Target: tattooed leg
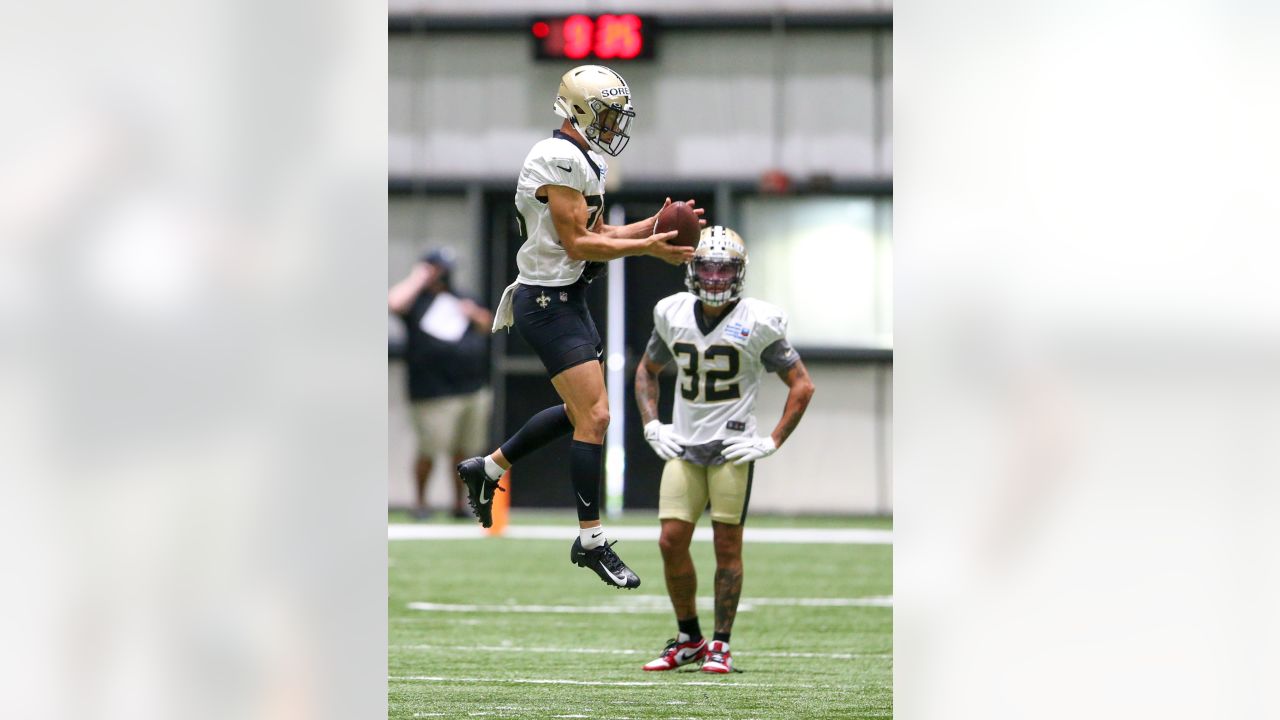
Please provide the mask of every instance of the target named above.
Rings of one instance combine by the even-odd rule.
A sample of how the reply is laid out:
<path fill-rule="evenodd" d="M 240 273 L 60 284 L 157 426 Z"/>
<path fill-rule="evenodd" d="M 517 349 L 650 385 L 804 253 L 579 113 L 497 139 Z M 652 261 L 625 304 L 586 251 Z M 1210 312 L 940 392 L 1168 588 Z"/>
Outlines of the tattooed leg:
<path fill-rule="evenodd" d="M 735 619 L 742 587 L 743 576 L 742 555 L 742 526 L 713 522 L 713 529 L 717 568 L 715 576 L 715 633 L 730 633 Z"/>

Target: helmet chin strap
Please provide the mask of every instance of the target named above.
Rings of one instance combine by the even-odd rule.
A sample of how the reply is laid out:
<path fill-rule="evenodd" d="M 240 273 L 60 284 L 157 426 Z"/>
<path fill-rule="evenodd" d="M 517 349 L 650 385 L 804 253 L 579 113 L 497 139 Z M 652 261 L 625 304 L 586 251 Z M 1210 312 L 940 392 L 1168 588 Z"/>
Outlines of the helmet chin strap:
<path fill-rule="evenodd" d="M 575 128 L 591 147 L 601 152 L 606 152 L 603 146 L 599 139 L 599 127 L 593 123 L 584 128 L 575 119 L 573 123 Z"/>
<path fill-rule="evenodd" d="M 597 126 L 593 125 L 591 127 L 595 132 L 590 134 L 583 132 L 584 136 L 593 147 L 598 151 L 615 157 L 618 154 L 612 150 L 611 143 L 605 143 L 600 140 L 601 129 Z"/>

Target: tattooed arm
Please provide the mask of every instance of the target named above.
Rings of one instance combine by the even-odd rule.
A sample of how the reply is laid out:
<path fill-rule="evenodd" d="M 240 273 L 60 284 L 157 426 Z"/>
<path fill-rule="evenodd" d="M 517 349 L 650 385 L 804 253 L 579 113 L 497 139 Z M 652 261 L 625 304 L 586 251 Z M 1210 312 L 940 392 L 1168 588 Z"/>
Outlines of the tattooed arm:
<path fill-rule="evenodd" d="M 653 420 L 658 419 L 659 380 L 658 376 L 666 363 L 660 363 L 652 359 L 647 351 L 642 357 L 636 371 L 635 380 L 635 395 L 642 426 Z"/>
<path fill-rule="evenodd" d="M 779 377 L 788 385 L 789 390 L 782 417 L 771 434 L 772 439 L 777 447 L 781 447 L 800 422 L 814 393 L 814 387 L 803 361 L 797 360 L 794 364 L 778 373 Z"/>

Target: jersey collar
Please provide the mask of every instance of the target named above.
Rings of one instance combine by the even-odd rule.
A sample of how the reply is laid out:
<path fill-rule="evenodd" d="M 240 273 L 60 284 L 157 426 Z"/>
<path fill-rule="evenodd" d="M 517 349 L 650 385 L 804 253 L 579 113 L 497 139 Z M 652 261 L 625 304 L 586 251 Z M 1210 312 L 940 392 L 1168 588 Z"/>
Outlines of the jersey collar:
<path fill-rule="evenodd" d="M 598 166 L 592 159 L 588 151 L 573 138 L 557 128 L 553 133 L 552 137 L 562 139 L 569 142 L 582 153 L 587 162 L 595 173 L 598 180 L 602 175 L 601 169 Z"/>
<path fill-rule="evenodd" d="M 694 319 L 699 330 L 704 336 L 708 335 L 726 319 L 736 308 L 740 300 L 736 300 L 727 306 L 724 311 L 718 318 L 713 321 L 704 314 L 704 308 L 702 300 L 696 300 L 694 308 Z"/>

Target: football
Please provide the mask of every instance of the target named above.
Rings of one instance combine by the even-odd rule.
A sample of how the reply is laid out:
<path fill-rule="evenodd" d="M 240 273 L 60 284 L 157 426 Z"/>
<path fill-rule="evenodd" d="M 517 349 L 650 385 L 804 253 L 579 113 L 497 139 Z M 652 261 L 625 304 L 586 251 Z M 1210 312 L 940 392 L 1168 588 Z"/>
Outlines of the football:
<path fill-rule="evenodd" d="M 655 234 L 676 230 L 680 233 L 669 242 L 674 245 L 696 247 L 699 241 L 701 229 L 698 217 L 692 208 L 682 201 L 674 201 L 658 214 L 653 232 Z"/>

